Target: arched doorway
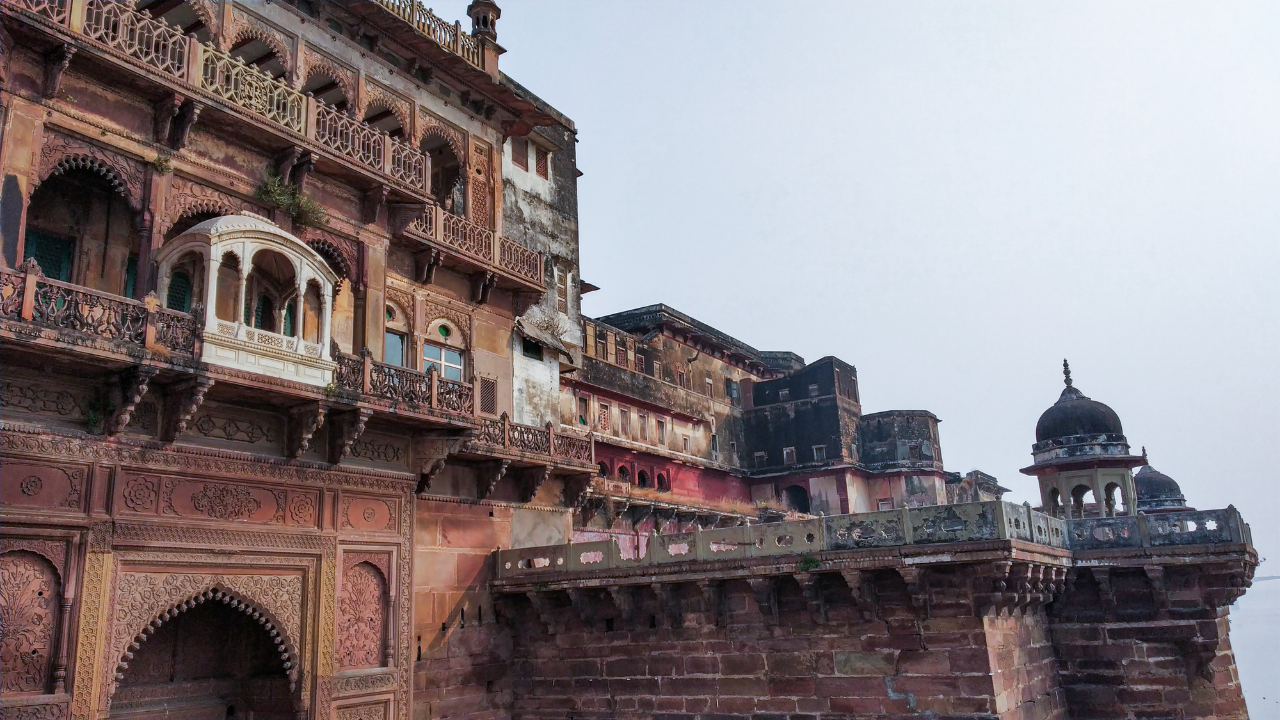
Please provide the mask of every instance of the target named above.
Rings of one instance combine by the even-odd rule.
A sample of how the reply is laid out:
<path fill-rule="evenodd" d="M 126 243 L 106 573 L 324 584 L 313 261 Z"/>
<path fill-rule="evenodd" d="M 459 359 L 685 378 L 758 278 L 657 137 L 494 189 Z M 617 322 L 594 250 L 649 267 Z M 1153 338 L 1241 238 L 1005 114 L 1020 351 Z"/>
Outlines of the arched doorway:
<path fill-rule="evenodd" d="M 784 495 L 787 506 L 791 509 L 801 513 L 810 513 L 810 500 L 808 491 L 804 487 L 797 485 L 788 486 L 784 491 Z"/>
<path fill-rule="evenodd" d="M 290 689 L 289 664 L 264 626 L 240 609 L 212 599 L 198 604 L 165 622 L 134 651 L 112 697 L 109 717 L 132 720 L 180 718 L 192 720 L 222 720 L 248 718 L 267 720 L 290 720 L 296 716 L 295 693 Z"/>
<path fill-rule="evenodd" d="M 137 286 L 139 247 L 137 213 L 107 177 L 87 168 L 73 168 L 45 179 L 32 193 L 28 207 L 23 259 L 34 257 L 47 277 L 126 297 L 139 295 Z"/>
<path fill-rule="evenodd" d="M 462 173 L 462 164 L 450 143 L 441 134 L 429 133 L 423 137 L 419 149 L 431 158 L 431 194 L 439 206 L 456 216 L 465 216 L 465 179 Z"/>

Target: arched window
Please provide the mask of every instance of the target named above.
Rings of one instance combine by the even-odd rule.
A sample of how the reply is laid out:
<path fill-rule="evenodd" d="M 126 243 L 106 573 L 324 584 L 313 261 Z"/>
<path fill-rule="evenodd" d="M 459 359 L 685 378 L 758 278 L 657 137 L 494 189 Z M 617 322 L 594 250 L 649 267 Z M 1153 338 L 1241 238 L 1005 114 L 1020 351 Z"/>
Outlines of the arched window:
<path fill-rule="evenodd" d="M 32 193 L 28 206 L 23 259 L 34 258 L 47 278 L 74 283 L 107 293 L 123 295 L 136 286 L 136 260 L 139 250 L 139 236 L 135 228 L 136 214 L 127 200 L 105 176 L 91 169 L 74 167 L 45 179 Z"/>
<path fill-rule="evenodd" d="M 801 486 L 797 485 L 793 485 L 784 489 L 784 496 L 788 507 L 800 513 L 808 513 L 810 510 L 810 500 L 808 490 Z"/>
<path fill-rule="evenodd" d="M 1085 496 L 1091 492 L 1091 488 L 1086 485 L 1078 485 L 1071 490 L 1073 517 L 1079 518 L 1084 516 L 1085 502 Z"/>
<path fill-rule="evenodd" d="M 637 474 L 637 486 L 641 488 L 651 488 L 651 480 L 647 472 L 641 469 Z"/>
<path fill-rule="evenodd" d="M 190 309 L 192 287 L 191 280 L 187 272 L 182 269 L 174 272 L 170 279 L 166 296 L 166 307 L 170 309 L 188 313 Z"/>
<path fill-rule="evenodd" d="M 394 303 L 388 302 L 385 308 L 384 315 L 385 330 L 384 341 L 384 362 L 400 366 L 407 366 L 409 358 L 408 350 L 410 333 L 409 318 L 403 309 Z"/>
<path fill-rule="evenodd" d="M 630 483 L 630 469 L 624 465 L 618 467 L 617 473 L 619 482 L 623 482 Z"/>
<path fill-rule="evenodd" d="M 1104 488 L 1105 508 L 1105 515 L 1113 517 L 1116 513 L 1116 494 L 1120 487 L 1117 483 L 1110 483 Z"/>
<path fill-rule="evenodd" d="M 275 305 L 271 297 L 264 293 L 259 295 L 255 308 L 252 320 L 252 324 L 254 328 L 272 332 L 276 332 L 275 315 Z"/>
<path fill-rule="evenodd" d="M 320 289 L 317 283 L 308 281 L 304 294 L 302 320 L 302 338 L 308 342 L 319 343 L 321 336 L 321 323 L 323 311 L 323 306 L 320 294 Z"/>
<path fill-rule="evenodd" d="M 400 119 L 392 109 L 381 103 L 373 103 L 367 108 L 364 119 L 364 123 L 385 132 L 393 138 L 400 138 L 404 136 L 405 129 Z"/>
<path fill-rule="evenodd" d="M 608 463 L 602 461 L 598 463 L 598 473 L 599 477 L 604 478 L 609 477 L 610 473 L 610 469 Z"/>
<path fill-rule="evenodd" d="M 670 483 L 668 477 L 665 473 L 657 473 L 657 490 L 664 492 L 669 492 L 671 489 Z"/>
<path fill-rule="evenodd" d="M 236 321 L 240 289 L 240 258 L 231 252 L 227 252 L 223 256 L 217 272 L 216 301 L 215 315 L 218 319 L 232 322 Z"/>

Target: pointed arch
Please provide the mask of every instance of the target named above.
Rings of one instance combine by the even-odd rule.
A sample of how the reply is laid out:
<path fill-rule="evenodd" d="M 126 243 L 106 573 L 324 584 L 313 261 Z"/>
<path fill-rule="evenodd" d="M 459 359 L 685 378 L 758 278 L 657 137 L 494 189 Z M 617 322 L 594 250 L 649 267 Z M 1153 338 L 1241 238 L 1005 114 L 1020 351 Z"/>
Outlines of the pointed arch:
<path fill-rule="evenodd" d="M 244 39 L 257 39 L 272 49 L 276 58 L 284 69 L 285 77 L 289 77 L 295 65 L 288 43 L 283 36 L 254 19 L 248 17 L 237 11 L 235 14 L 236 22 L 234 31 L 231 37 L 226 43 L 225 48 L 233 48 Z"/>
<path fill-rule="evenodd" d="M 436 122 L 428 122 L 424 121 L 422 130 L 418 135 L 415 145 L 420 146 L 428 138 L 437 138 L 444 141 L 448 145 L 460 164 L 464 167 L 468 164 L 469 157 L 463 140 L 458 133 Z"/>
<path fill-rule="evenodd" d="M 79 140 L 52 130 L 47 130 L 36 175 L 29 189 L 32 194 L 40 184 L 51 177 L 75 169 L 85 169 L 102 175 L 125 199 L 135 212 L 142 212 L 145 207 L 143 187 L 143 170 L 140 162 L 117 153 Z"/>

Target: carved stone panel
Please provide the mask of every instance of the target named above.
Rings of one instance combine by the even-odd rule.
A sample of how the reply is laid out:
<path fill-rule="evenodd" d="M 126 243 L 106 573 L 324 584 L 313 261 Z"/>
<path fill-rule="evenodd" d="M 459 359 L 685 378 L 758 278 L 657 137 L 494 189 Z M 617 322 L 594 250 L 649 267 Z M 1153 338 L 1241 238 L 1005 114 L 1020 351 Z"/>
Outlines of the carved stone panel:
<path fill-rule="evenodd" d="M 59 609 L 59 579 L 55 568 L 45 557 L 26 550 L 13 550 L 0 555 L 0 624 L 4 628 L 0 637 L 0 688 L 6 693 L 42 693 L 47 691 Z"/>
<path fill-rule="evenodd" d="M 341 669 L 376 667 L 382 666 L 386 617 L 386 580 L 381 571 L 370 562 L 358 562 L 344 570 L 341 591 L 338 601 L 338 613 L 336 634 L 337 648 L 336 665 Z"/>
<path fill-rule="evenodd" d="M 52 466 L 16 459 L 6 459 L 0 470 L 0 501 L 6 506 L 23 506 L 35 508 L 67 510 L 81 512 L 85 511 L 88 498 L 85 490 L 88 467 L 66 464 Z"/>
<path fill-rule="evenodd" d="M 387 701 L 375 703 L 364 703 L 342 707 L 335 711 L 335 720 L 387 720 L 390 716 Z"/>
<path fill-rule="evenodd" d="M 340 506 L 340 528 L 345 530 L 366 531 L 395 531 L 397 527 L 397 513 L 395 507 L 396 501 L 352 495 L 347 494 L 342 500 Z"/>

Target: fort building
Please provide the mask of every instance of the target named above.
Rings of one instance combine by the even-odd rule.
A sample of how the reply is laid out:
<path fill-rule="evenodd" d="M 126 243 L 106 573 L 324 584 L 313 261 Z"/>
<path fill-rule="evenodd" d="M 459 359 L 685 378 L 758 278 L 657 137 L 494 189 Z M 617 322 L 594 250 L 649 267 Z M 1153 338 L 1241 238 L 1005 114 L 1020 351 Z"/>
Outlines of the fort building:
<path fill-rule="evenodd" d="M 982 718 L 1247 717 L 1228 638 L 1228 608 L 1249 586 L 1258 557 L 1236 509 L 1192 509 L 1176 483 L 1131 451 L 1117 412 L 1077 391 L 1072 379 L 1038 423 L 1028 474 L 1040 485 L 1040 507 L 1007 503 L 996 477 L 945 468 L 939 418 L 926 410 L 863 410 L 856 367 L 832 356 L 809 362 L 786 350 L 760 350 L 664 304 L 589 319 L 581 314 L 578 209 L 574 122 L 500 70 L 499 6 L 474 0 L 465 19 L 442 19 L 413 0 L 5 0 L 0 6 L 0 610 L 3 616 L 0 719 L 215 719 L 950 717 Z"/>

